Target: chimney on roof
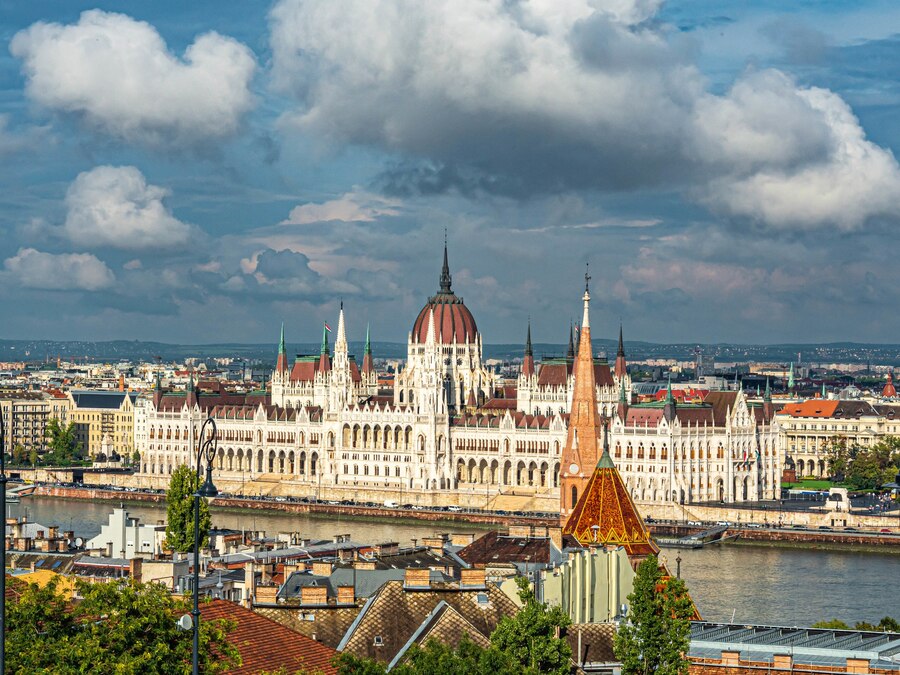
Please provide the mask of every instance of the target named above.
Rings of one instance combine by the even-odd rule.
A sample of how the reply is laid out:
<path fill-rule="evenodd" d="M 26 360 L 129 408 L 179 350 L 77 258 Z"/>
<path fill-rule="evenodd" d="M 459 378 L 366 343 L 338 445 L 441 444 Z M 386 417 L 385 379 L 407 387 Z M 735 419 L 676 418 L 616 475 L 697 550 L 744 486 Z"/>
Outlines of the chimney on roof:
<path fill-rule="evenodd" d="M 351 584 L 346 586 L 338 586 L 337 591 L 337 603 L 339 604 L 348 605 L 355 604 L 355 587 Z"/>
<path fill-rule="evenodd" d="M 129 562 L 129 575 L 133 580 L 137 582 L 141 582 L 142 578 L 142 559 L 138 557 L 134 557 Z"/>
<path fill-rule="evenodd" d="M 314 576 L 330 576 L 333 570 L 332 564 L 328 562 L 314 561 L 312 564 L 311 571 Z"/>
<path fill-rule="evenodd" d="M 327 586 L 303 586 L 301 589 L 301 605 L 327 605 Z"/>
<path fill-rule="evenodd" d="M 462 569 L 460 572 L 460 588 L 474 589 L 477 588 L 484 588 L 486 584 L 485 571 L 484 569 Z"/>
<path fill-rule="evenodd" d="M 404 589 L 430 589 L 430 569 L 426 568 L 408 568 L 405 570 L 404 585 Z"/>
<path fill-rule="evenodd" d="M 248 561 L 244 567 L 244 586 L 243 603 L 246 608 L 251 608 L 256 594 L 256 588 L 255 565 L 253 561 Z"/>

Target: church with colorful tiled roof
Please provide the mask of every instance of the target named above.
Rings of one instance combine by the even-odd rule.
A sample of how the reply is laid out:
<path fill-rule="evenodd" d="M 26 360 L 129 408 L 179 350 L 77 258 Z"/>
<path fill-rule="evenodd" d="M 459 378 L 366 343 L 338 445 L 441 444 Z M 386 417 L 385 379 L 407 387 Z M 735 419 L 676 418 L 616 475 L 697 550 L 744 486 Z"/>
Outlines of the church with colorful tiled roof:
<path fill-rule="evenodd" d="M 259 391 L 240 396 L 205 388 L 201 381 L 192 391 L 157 388 L 151 398 L 140 400 L 135 413 L 135 446 L 141 457 L 139 476 L 149 485 L 164 487 L 177 465 L 191 462 L 193 438 L 207 414 L 215 416 L 221 437 L 214 471 L 224 490 L 332 498 L 348 498 L 429 505 L 474 504 L 499 510 L 556 512 L 561 504 L 570 512 L 590 481 L 600 456 L 601 436 L 584 430 L 609 421 L 611 454 L 631 498 L 638 502 L 741 501 L 773 497 L 781 468 L 772 406 L 751 406 L 740 392 L 711 392 L 700 406 L 677 403 L 671 396 L 659 403 L 634 405 L 621 328 L 614 361 L 593 354 L 587 291 L 582 299 L 584 314 L 577 340 L 569 330 L 569 348 L 565 356 L 546 356 L 536 362 L 531 331 L 544 329 L 538 316 L 528 326 L 520 376 L 505 381 L 483 360 L 483 339 L 473 312 L 453 288 L 446 242 L 436 291 L 415 316 L 408 337 L 407 358 L 391 380 L 376 371 L 377 352 L 364 325 L 354 327 L 366 338 L 361 360 L 352 355 L 348 338 L 354 328 L 351 308 L 339 307 L 333 346 L 329 329 L 323 329 L 321 347 L 313 353 L 289 355 L 282 327 L 271 380 Z M 592 392 L 594 403 L 584 407 L 586 391 Z"/>

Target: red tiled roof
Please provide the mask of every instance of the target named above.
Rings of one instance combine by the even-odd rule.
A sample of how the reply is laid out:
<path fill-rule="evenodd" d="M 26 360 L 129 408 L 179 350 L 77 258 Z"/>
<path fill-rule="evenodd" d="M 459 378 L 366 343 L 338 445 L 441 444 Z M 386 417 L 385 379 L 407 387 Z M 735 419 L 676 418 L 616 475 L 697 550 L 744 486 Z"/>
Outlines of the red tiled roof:
<path fill-rule="evenodd" d="M 538 386 L 561 386 L 566 385 L 573 369 L 574 362 L 553 362 L 551 363 L 541 363 L 538 373 Z M 613 386 L 614 382 L 610 368 L 608 363 L 600 363 L 594 362 L 594 372 L 596 385 L 601 386 Z"/>
<path fill-rule="evenodd" d="M 242 661 L 241 667 L 226 671 L 232 675 L 249 675 L 267 671 L 276 671 L 283 668 L 289 674 L 301 669 L 305 672 L 320 672 L 325 675 L 338 673 L 330 660 L 338 653 L 333 649 L 321 644 L 272 620 L 234 603 L 223 600 L 214 600 L 201 607 L 201 620 L 225 619 L 235 622 L 236 626 L 227 634 L 229 640 L 239 651 Z"/>
<path fill-rule="evenodd" d="M 827 417 L 832 417 L 838 406 L 838 401 L 826 401 L 819 399 L 814 399 L 798 403 L 793 403 L 785 405 L 780 412 L 794 417 L 810 417 L 814 418 Z"/>
<path fill-rule="evenodd" d="M 440 293 L 429 299 L 428 303 L 424 306 L 417 317 L 412 332 L 414 341 L 426 343 L 431 309 L 434 314 L 435 342 L 446 344 L 453 343 L 467 343 L 474 342 L 477 332 L 476 324 L 473 316 L 461 299 L 451 293 Z"/>

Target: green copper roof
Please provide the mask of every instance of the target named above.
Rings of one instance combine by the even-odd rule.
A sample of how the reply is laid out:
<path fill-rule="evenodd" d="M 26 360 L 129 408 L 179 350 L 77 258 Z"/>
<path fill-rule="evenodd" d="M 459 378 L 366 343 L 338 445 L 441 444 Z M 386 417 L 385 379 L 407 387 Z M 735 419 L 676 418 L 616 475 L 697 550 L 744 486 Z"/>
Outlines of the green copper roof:
<path fill-rule="evenodd" d="M 279 347 L 278 354 L 282 355 L 286 353 L 285 341 L 284 328 L 284 324 L 282 321 L 281 328 Z"/>
<path fill-rule="evenodd" d="M 366 335 L 365 348 L 364 355 L 371 355 L 370 334 L 369 325 L 367 322 Z"/>

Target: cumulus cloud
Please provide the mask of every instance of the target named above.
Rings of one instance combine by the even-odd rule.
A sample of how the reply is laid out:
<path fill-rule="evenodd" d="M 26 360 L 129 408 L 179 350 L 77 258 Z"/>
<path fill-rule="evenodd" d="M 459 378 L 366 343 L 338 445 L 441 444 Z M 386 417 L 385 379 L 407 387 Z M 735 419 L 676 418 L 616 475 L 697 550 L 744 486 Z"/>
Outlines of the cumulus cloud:
<path fill-rule="evenodd" d="M 148 184 L 140 171 L 135 167 L 100 166 L 78 175 L 68 189 L 65 200 L 68 211 L 62 231 L 76 244 L 103 246 L 129 250 L 170 248 L 187 243 L 192 233 L 192 227 L 174 217 L 162 201 L 169 193 L 166 189 Z"/>
<path fill-rule="evenodd" d="M 295 224 L 300 225 L 318 222 L 338 221 L 349 222 L 371 222 L 382 216 L 395 216 L 399 214 L 400 201 L 379 195 L 361 191 L 354 191 L 345 194 L 339 198 L 321 203 L 309 203 L 297 206 L 292 209 L 288 217 L 282 224 Z"/>
<path fill-rule="evenodd" d="M 732 174 L 710 181 L 704 192 L 704 200 L 717 211 L 749 218 L 782 229 L 812 229 L 828 223 L 844 231 L 859 230 L 871 217 L 900 215 L 900 168 L 891 152 L 867 140 L 859 123 L 847 104 L 836 94 L 820 88 L 798 90 L 796 97 L 817 113 L 825 132 L 819 154 L 805 162 L 788 162 L 791 153 L 775 150 L 779 140 L 789 144 L 798 138 L 787 131 L 781 138 L 757 138 L 760 149 L 768 146 L 781 157 L 746 175 Z M 794 126 L 799 135 L 809 135 L 799 128 L 804 117 L 784 115 L 785 126 Z"/>
<path fill-rule="evenodd" d="M 251 50 L 234 39 L 212 32 L 201 35 L 186 49 L 182 58 L 173 55 L 153 25 L 120 14 L 93 10 L 82 13 L 78 22 L 70 25 L 39 22 L 16 34 L 10 44 L 10 53 L 22 61 L 28 97 L 51 110 L 78 115 L 90 126 L 121 139 L 153 145 L 176 145 L 226 137 L 236 132 L 242 116 L 255 105 L 249 87 L 256 65 Z"/>
<path fill-rule="evenodd" d="M 92 254 L 81 253 L 61 254 L 53 254 L 30 248 L 22 248 L 13 256 L 4 261 L 5 269 L 21 286 L 34 289 L 99 291 L 111 287 L 115 282 L 115 276 L 105 263 Z"/>
<path fill-rule="evenodd" d="M 564 1 L 442 0 L 420 4 L 406 0 L 279 0 L 271 14 L 274 83 L 299 102 L 283 122 L 342 142 L 370 145 L 396 153 L 402 162 L 388 174 L 385 186 L 399 194 L 460 189 L 502 193 L 520 197 L 582 189 L 678 188 L 725 216 L 752 220 L 773 228 L 855 227 L 890 212 L 900 189 L 900 172 L 893 155 L 869 141 L 844 101 L 829 91 L 798 86 L 790 77 L 775 71 L 747 72 L 725 94 L 713 94 L 695 64 L 695 46 L 688 38 L 653 19 L 661 3 L 653 0 L 568 0 Z"/>

